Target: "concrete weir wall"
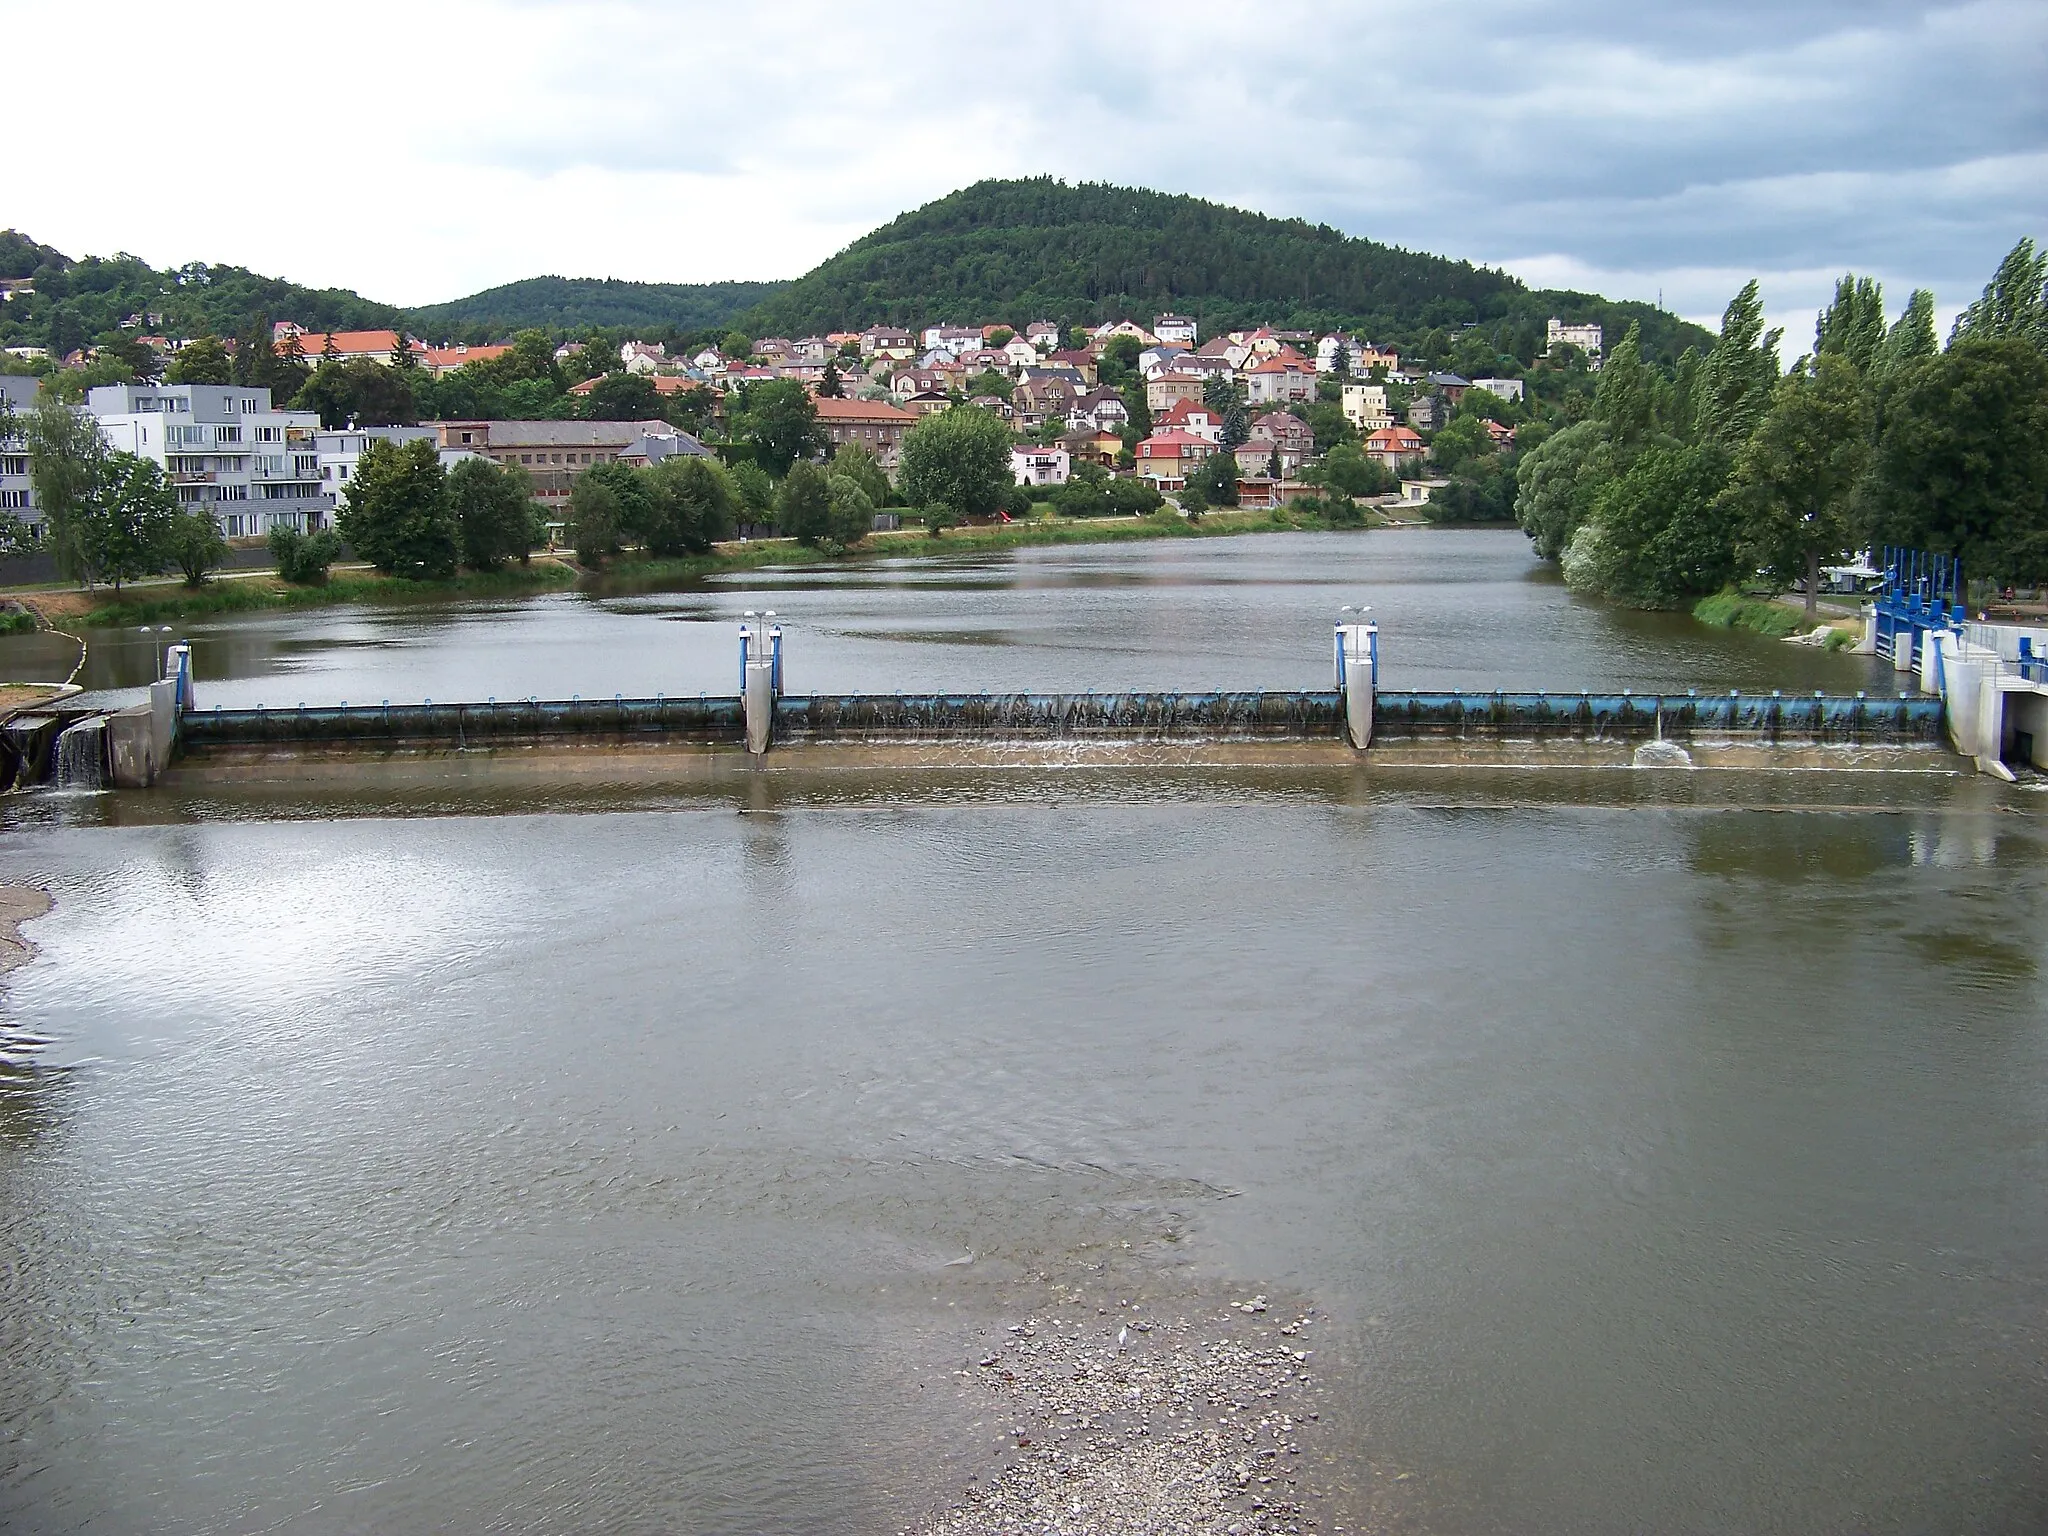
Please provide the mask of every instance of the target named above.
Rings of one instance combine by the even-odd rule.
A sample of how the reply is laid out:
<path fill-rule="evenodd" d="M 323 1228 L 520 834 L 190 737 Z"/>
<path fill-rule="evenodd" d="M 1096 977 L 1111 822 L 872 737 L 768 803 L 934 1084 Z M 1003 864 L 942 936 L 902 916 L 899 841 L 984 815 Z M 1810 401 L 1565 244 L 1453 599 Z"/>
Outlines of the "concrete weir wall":
<path fill-rule="evenodd" d="M 773 743 L 946 739 L 1217 739 L 1342 740 L 1348 734 L 1344 695 L 1336 691 L 1252 691 L 1205 693 L 811 695 L 778 697 L 773 704 Z M 1942 735 L 1939 699 L 1405 692 L 1380 690 L 1375 698 L 1373 728 L 1377 738 L 1472 735 L 1511 738 L 1551 736 L 1597 739 L 1722 736 L 1806 742 L 1935 742 Z M 196 711 L 183 716 L 182 745 L 197 754 L 213 748 L 341 749 L 467 748 L 536 743 L 688 742 L 738 746 L 747 743 L 745 702 L 739 695 L 689 699 L 540 701 Z"/>

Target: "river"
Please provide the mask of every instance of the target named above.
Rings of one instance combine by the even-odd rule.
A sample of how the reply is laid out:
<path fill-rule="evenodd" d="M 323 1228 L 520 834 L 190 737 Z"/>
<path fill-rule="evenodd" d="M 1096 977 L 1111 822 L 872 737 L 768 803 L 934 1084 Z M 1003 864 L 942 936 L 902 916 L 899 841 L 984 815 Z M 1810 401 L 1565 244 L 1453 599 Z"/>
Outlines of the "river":
<path fill-rule="evenodd" d="M 1946 773 L 1587 773 L 1295 763 L 840 766 L 814 752 L 758 775 L 728 766 L 650 785 L 365 786 L 295 804 L 287 784 L 11 800 L 0 833 L 0 880 L 50 889 L 36 960 L 6 977 L 0 1055 L 0 1525 L 11 1531 L 413 1530 L 896 1531 L 948 1496 L 1002 1428 L 958 1409 L 958 1378 L 1040 1285 L 1103 1283 L 1170 1309 L 1264 1291 L 1313 1304 L 1329 1501 L 1320 1527 L 1439 1532 L 2033 1532 L 2048 1526 L 2048 1002 L 2048 849 L 2037 796 Z M 257 617 L 195 628 L 203 703 L 729 689 L 736 613 L 771 605 L 788 620 L 798 688 L 1300 686 L 1323 683 L 1333 607 L 1372 603 L 1395 686 L 1884 688 L 1868 664 L 1581 603 L 1532 570 L 1519 535 L 1415 533 L 1220 540 L 725 580 L 687 591 Z M 142 642 L 103 636 L 87 682 L 118 695 Z"/>

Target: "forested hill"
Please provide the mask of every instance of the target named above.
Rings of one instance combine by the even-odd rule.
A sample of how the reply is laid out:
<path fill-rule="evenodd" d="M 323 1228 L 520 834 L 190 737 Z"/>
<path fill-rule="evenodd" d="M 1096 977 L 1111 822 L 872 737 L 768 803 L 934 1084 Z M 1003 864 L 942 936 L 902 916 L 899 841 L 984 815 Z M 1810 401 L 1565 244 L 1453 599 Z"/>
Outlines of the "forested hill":
<path fill-rule="evenodd" d="M 745 311 L 764 302 L 788 284 L 783 281 L 732 281 L 695 284 L 660 284 L 604 279 L 545 276 L 513 282 L 460 299 L 407 311 L 408 324 L 420 335 L 474 341 L 499 339 L 521 328 L 539 327 L 573 331 L 595 327 L 691 332 L 723 328 Z"/>
<path fill-rule="evenodd" d="M 402 311 L 341 289 L 312 289 L 236 267 L 196 263 L 160 272 L 134 256 L 74 259 L 13 230 L 0 231 L 0 278 L 33 278 L 34 293 L 18 295 L 0 308 L 0 344 L 44 344 L 63 354 L 114 331 L 127 316 L 140 315 L 150 330 L 180 336 L 241 334 L 259 317 L 288 318 L 317 330 L 391 327 L 399 322 Z"/>
<path fill-rule="evenodd" d="M 1472 321 L 1542 322 L 1550 313 L 1606 323 L 1617 339 L 1631 317 L 1643 321 L 1647 353 L 1703 343 L 1706 334 L 1648 305 L 1619 305 L 1588 295 L 1533 293 L 1506 273 L 1345 235 L 1329 226 L 1272 218 L 1178 194 L 1039 179 L 981 182 L 910 212 L 862 238 L 760 305 L 740 323 L 754 334 L 801 334 L 939 319 L 963 323 L 1051 318 L 1074 324 L 1129 317 L 1146 324 L 1158 309 L 1191 313 L 1203 321 L 1203 334 L 1252 322 L 1306 327 L 1352 325 L 1388 337 Z"/>

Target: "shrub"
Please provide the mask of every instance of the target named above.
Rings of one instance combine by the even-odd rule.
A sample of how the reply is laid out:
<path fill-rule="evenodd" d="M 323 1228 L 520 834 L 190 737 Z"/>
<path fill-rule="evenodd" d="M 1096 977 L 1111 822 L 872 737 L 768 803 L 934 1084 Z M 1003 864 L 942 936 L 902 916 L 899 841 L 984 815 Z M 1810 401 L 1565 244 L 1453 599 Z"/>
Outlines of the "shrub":
<path fill-rule="evenodd" d="M 330 566 L 340 554 L 341 542 L 335 533 L 324 529 L 308 535 L 288 527 L 276 527 L 268 537 L 268 545 L 281 579 L 294 585 L 311 586 L 324 585 L 328 579 Z"/>

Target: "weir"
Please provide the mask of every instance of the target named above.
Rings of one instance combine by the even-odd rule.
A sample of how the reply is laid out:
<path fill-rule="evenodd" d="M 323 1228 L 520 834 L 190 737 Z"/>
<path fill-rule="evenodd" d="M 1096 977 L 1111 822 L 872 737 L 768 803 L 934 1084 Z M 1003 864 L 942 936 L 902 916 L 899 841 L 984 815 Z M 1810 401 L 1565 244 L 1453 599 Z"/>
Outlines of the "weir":
<path fill-rule="evenodd" d="M 757 758 L 782 744 L 954 740 L 1016 741 L 1346 741 L 1362 751 L 1377 741 L 1438 737 L 1610 740 L 1730 738 L 1768 742 L 1906 744 L 1939 742 L 1943 719 L 1940 699 L 1769 695 L 1418 691 L 1379 688 L 1378 629 L 1357 609 L 1334 628 L 1335 687 L 1328 690 L 1066 693 L 786 694 L 782 633 L 772 614 L 746 616 L 741 635 L 740 693 L 681 697 L 350 704 L 322 707 L 189 710 L 179 722 L 180 745 L 190 752 L 243 748 L 332 750 L 463 749 L 530 744 L 695 744 L 744 748 Z"/>

